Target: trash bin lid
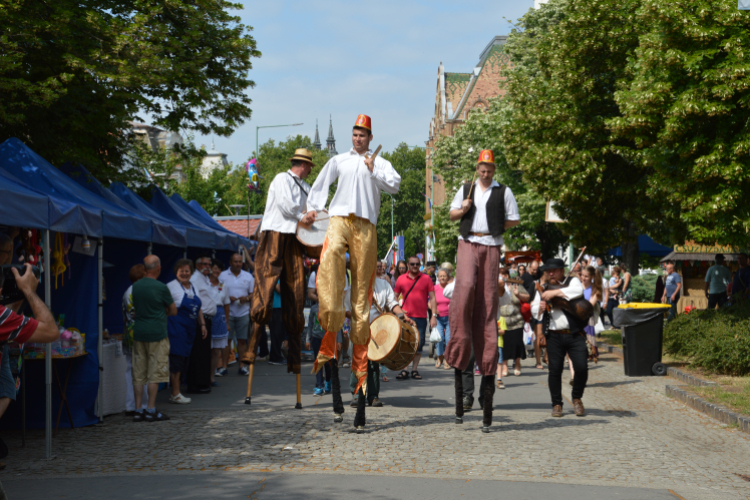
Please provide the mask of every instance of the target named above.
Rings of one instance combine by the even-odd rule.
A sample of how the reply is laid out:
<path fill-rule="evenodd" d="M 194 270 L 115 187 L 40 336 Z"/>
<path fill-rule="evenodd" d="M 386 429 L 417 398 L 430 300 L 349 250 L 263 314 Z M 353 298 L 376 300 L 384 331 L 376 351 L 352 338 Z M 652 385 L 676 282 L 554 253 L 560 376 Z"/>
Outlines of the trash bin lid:
<path fill-rule="evenodd" d="M 657 308 L 667 309 L 671 307 L 671 305 L 658 303 L 630 303 L 626 304 L 622 304 L 617 307 L 620 309 L 659 309 Z"/>
<path fill-rule="evenodd" d="M 631 303 L 621 305 L 613 311 L 613 325 L 616 327 L 626 327 L 644 323 L 656 317 L 664 314 L 671 306 L 662 304 L 652 303 Z"/>

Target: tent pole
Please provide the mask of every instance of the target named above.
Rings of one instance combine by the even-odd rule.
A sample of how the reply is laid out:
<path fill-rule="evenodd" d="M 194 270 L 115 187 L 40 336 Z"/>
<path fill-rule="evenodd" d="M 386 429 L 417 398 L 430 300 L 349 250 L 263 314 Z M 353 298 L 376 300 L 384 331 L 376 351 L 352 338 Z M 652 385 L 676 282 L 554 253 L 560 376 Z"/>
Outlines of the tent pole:
<path fill-rule="evenodd" d="M 186 260 L 187 258 L 187 248 L 185 248 L 184 253 L 183 255 Z"/>
<path fill-rule="evenodd" d="M 103 239 L 99 239 L 98 260 L 98 328 L 99 332 L 97 349 L 99 368 L 99 378 L 97 404 L 99 423 L 103 422 L 103 363 L 102 359 L 103 353 Z"/>
<path fill-rule="evenodd" d="M 147 255 L 152 255 L 153 250 L 153 246 L 151 242 L 149 242 L 147 248 Z"/>
<path fill-rule="evenodd" d="M 45 459 L 52 459 L 52 358 L 51 343 L 47 343 L 45 346 L 45 399 L 46 406 L 45 423 Z M 44 246 L 43 250 L 44 254 L 44 287 L 46 305 L 51 312 L 51 279 L 50 275 L 51 269 L 50 236 L 50 230 L 45 230 Z"/>

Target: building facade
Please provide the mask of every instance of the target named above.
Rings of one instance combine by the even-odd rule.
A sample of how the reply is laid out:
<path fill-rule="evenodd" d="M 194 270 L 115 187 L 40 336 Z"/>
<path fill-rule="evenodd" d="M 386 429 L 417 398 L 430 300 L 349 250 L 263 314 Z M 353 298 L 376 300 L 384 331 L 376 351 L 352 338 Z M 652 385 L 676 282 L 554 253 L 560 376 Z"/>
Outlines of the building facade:
<path fill-rule="evenodd" d="M 445 186 L 442 177 L 433 173 L 432 164 L 432 156 L 436 142 L 443 137 L 452 137 L 457 129 L 462 125 L 471 111 L 482 111 L 487 109 L 490 98 L 501 96 L 505 93 L 500 87 L 501 73 L 511 62 L 502 49 L 508 37 L 496 35 L 480 53 L 478 62 L 470 72 L 462 73 L 445 72 L 442 61 L 438 67 L 434 114 L 429 127 L 429 137 L 426 143 L 426 192 L 427 196 L 425 221 L 429 229 L 435 224 L 431 207 L 443 204 L 450 193 L 446 194 Z M 431 235 L 428 235 L 426 244 L 427 260 L 434 260 Z"/>

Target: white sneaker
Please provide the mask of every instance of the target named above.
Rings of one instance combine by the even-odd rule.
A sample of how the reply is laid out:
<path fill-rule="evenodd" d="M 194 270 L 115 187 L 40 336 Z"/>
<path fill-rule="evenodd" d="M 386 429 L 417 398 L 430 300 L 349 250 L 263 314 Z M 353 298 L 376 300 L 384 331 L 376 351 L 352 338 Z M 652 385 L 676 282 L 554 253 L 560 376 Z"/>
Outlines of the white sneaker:
<path fill-rule="evenodd" d="M 188 404 L 192 402 L 191 398 L 187 398 L 181 394 L 176 395 L 178 396 L 170 396 L 169 401 L 171 402 L 169 403 L 180 404 Z"/>
<path fill-rule="evenodd" d="M 215 372 L 215 377 L 219 377 L 223 376 L 223 375 L 220 369 L 216 369 Z"/>

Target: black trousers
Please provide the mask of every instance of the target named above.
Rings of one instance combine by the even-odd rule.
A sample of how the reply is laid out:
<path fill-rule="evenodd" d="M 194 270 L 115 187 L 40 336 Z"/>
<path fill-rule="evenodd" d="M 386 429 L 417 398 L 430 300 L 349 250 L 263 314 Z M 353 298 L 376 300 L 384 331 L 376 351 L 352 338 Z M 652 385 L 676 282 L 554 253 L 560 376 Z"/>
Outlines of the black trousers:
<path fill-rule="evenodd" d="M 202 330 L 198 321 L 197 323 L 196 333 L 190 354 L 186 378 L 186 382 L 189 392 L 194 392 L 201 389 L 210 389 L 211 361 L 211 344 L 212 318 L 208 316 L 204 315 L 206 324 L 207 334 L 205 339 L 202 338 Z"/>
<path fill-rule="evenodd" d="M 269 361 L 274 362 L 286 362 L 281 350 L 283 341 L 288 340 L 288 336 L 284 324 L 281 308 L 273 308 L 271 318 L 269 325 L 271 341 L 271 346 L 270 350 Z"/>
<path fill-rule="evenodd" d="M 572 399 L 582 399 L 588 376 L 588 352 L 586 340 L 582 333 L 566 334 L 550 331 L 547 337 L 547 350 L 549 361 L 549 367 L 548 384 L 553 406 L 563 405 L 562 388 L 562 373 L 564 369 L 565 354 L 568 354 L 573 365 L 575 374 L 572 392 Z"/>
<path fill-rule="evenodd" d="M 474 353 L 472 349 L 470 358 L 466 368 L 462 372 L 462 382 L 464 398 L 468 396 L 473 398 L 473 394 L 475 386 L 474 381 L 475 357 Z M 480 390 L 480 398 L 482 394 Z"/>
<path fill-rule="evenodd" d="M 719 308 L 724 307 L 728 300 L 727 293 L 722 291 L 721 293 L 711 294 L 708 295 L 708 310 L 714 310 L 718 304 Z"/>

